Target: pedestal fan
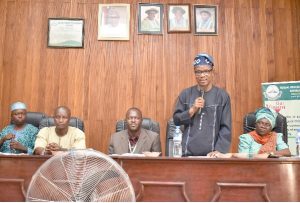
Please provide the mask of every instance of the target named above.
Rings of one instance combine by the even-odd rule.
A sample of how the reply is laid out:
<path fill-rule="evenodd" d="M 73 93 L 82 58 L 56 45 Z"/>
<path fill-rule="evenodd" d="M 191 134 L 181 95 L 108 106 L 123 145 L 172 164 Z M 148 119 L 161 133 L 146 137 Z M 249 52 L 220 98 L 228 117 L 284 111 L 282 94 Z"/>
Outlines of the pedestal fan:
<path fill-rule="evenodd" d="M 95 202 L 100 201 L 102 202 L 111 201 L 115 202 L 120 201 L 135 201 L 134 191 L 132 185 L 128 176 L 120 166 L 120 165 L 108 156 L 100 152 L 92 150 L 74 150 L 50 157 L 34 174 L 28 188 L 26 200 L 29 201 L 80 201 L 82 202 L 91 201 Z"/>

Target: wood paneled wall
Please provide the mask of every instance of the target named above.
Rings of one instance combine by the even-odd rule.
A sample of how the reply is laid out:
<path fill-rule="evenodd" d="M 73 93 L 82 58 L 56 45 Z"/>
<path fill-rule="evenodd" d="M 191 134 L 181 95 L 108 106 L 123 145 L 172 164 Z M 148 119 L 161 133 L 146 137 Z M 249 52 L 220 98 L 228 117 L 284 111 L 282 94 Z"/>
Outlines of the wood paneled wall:
<path fill-rule="evenodd" d="M 161 140 L 164 147 L 167 120 L 171 117 L 174 101 L 182 89 L 195 84 L 192 64 L 194 56 L 199 52 L 208 52 L 214 56 L 216 66 L 215 84 L 227 90 L 231 96 L 233 120 L 233 129 L 232 152 L 237 150 L 238 136 L 242 131 L 242 121 L 243 115 L 262 105 L 261 82 L 300 80 L 300 0 L 175 0 L 160 0 L 152 2 L 170 3 L 215 4 L 219 5 L 219 36 L 196 36 L 191 33 L 167 34 L 166 29 L 166 19 L 164 19 L 164 35 L 137 35 L 137 5 L 139 1 L 131 0 L 106 1 L 98 0 L 0 0 L 0 127 L 4 127 L 10 120 L 9 104 L 18 100 L 26 102 L 30 111 L 40 111 L 52 115 L 53 109 L 59 105 L 66 105 L 70 107 L 73 115 L 82 118 L 85 122 L 88 147 L 106 152 L 110 135 L 115 129 L 116 120 L 123 118 L 128 107 L 137 106 L 142 110 L 144 116 L 157 120 L 161 126 Z M 131 3 L 131 24 L 130 41 L 97 41 L 97 25 L 98 3 L 113 3 Z M 49 17 L 81 17 L 85 19 L 85 49 L 55 49 L 47 47 L 47 25 Z"/>

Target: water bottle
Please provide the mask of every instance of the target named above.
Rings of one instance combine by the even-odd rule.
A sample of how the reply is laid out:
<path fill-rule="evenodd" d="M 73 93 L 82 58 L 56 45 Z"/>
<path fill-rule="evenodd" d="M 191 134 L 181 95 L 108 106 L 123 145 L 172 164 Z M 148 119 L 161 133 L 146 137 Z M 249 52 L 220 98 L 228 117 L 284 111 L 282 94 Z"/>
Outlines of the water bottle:
<path fill-rule="evenodd" d="M 300 129 L 297 129 L 296 140 L 295 138 L 296 142 L 296 156 L 299 157 L 300 157 Z"/>
<path fill-rule="evenodd" d="M 174 143 L 173 138 L 169 138 L 169 143 L 168 141 L 169 144 L 168 149 L 169 155 L 167 156 L 172 157 L 173 157 L 173 149 Z"/>
<path fill-rule="evenodd" d="M 176 128 L 174 132 L 173 141 L 173 157 L 181 157 L 182 155 L 182 134 L 180 128 L 180 126 L 176 126 Z"/>

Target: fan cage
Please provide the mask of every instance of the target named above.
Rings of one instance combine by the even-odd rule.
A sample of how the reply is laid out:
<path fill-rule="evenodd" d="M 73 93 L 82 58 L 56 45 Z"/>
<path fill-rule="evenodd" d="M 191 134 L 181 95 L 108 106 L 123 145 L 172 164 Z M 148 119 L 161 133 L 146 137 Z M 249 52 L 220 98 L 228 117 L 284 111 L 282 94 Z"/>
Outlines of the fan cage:
<path fill-rule="evenodd" d="M 123 201 L 128 202 L 135 201 L 135 194 L 130 180 L 127 174 L 118 163 L 108 156 L 100 152 L 92 150 L 74 150 L 50 157 L 34 174 L 29 185 L 26 200 L 29 201 L 65 201 L 74 201 L 87 202 L 91 201 L 96 202 L 116 202 Z"/>

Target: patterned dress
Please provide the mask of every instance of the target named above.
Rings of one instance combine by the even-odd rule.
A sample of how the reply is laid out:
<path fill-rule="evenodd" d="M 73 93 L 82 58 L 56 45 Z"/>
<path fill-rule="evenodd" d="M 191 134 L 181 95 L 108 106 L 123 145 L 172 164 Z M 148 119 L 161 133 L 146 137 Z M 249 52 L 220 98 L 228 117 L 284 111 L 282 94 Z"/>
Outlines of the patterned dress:
<path fill-rule="evenodd" d="M 16 135 L 15 140 L 16 141 L 20 143 L 25 147 L 27 148 L 27 154 L 32 154 L 33 152 L 36 136 L 39 130 L 37 128 L 30 124 L 26 124 L 24 128 L 20 130 L 16 130 L 14 129 L 15 125 L 13 124 L 7 126 L 1 131 L 0 135 L 0 139 L 1 139 L 8 134 L 11 133 Z M 11 140 L 6 140 L 0 148 L 0 152 L 7 153 L 11 153 L 18 154 L 23 152 L 18 150 L 12 149 L 10 148 L 10 144 Z"/>

